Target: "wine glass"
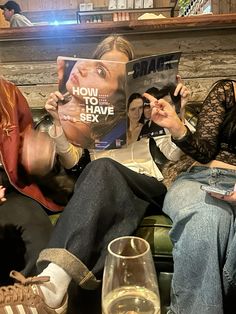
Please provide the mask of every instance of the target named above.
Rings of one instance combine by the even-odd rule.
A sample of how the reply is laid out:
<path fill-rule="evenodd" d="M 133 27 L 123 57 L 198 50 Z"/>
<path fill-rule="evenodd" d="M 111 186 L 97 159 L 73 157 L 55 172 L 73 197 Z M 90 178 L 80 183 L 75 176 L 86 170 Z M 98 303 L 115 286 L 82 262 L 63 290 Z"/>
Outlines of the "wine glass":
<path fill-rule="evenodd" d="M 149 243 L 145 240 L 141 238 L 132 236 L 126 236 L 117 238 L 110 242 L 108 246 L 108 254 L 106 258 L 103 277 L 102 296 L 102 304 L 103 314 L 137 314 L 141 313 L 146 314 L 160 314 L 160 298 L 156 274 L 154 264 L 151 253 Z"/>

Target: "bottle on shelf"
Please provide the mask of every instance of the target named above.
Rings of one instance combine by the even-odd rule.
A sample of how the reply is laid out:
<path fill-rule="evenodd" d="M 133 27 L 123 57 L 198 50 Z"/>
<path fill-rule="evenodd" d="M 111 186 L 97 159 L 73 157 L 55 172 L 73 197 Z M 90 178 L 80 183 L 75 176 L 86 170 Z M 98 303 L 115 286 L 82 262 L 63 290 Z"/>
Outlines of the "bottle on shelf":
<path fill-rule="evenodd" d="M 100 23 L 101 23 L 103 19 L 102 20 L 102 15 L 98 15 L 97 18 L 97 22 Z"/>
<path fill-rule="evenodd" d="M 130 16 L 129 12 L 125 12 L 125 20 L 128 21 L 130 20 Z"/>
<path fill-rule="evenodd" d="M 118 14 L 119 13 L 115 12 L 113 14 L 113 21 L 116 22 L 118 21 Z"/>

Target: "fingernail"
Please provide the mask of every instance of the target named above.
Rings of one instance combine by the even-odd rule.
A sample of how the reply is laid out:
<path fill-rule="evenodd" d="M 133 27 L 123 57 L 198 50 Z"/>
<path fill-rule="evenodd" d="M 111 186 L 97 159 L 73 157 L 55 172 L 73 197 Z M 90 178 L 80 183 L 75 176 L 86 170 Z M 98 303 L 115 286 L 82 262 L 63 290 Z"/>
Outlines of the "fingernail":
<path fill-rule="evenodd" d="M 236 183 L 234 186 L 234 191 L 236 191 Z"/>

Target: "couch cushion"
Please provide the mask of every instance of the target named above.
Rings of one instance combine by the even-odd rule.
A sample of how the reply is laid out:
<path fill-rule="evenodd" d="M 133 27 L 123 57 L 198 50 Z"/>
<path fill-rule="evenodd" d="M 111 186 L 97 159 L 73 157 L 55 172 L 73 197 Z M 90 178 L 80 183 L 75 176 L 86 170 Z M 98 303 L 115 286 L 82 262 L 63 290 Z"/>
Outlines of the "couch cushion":
<path fill-rule="evenodd" d="M 164 215 L 155 215 L 149 216 L 144 218 L 137 231 L 136 230 L 136 235 L 141 237 L 145 239 L 149 242 L 153 256 L 160 257 L 168 257 L 172 256 L 172 245 L 171 241 L 169 237 L 169 232 L 171 228 L 172 224 L 171 219 Z"/>
<path fill-rule="evenodd" d="M 172 250 L 173 246 L 169 237 L 169 232 L 171 228 L 172 224 L 170 218 L 163 214 L 164 215 L 157 215 L 149 216 L 145 217 L 136 231 L 136 235 L 143 238 L 149 242 L 152 254 L 157 272 L 173 272 L 173 263 Z"/>

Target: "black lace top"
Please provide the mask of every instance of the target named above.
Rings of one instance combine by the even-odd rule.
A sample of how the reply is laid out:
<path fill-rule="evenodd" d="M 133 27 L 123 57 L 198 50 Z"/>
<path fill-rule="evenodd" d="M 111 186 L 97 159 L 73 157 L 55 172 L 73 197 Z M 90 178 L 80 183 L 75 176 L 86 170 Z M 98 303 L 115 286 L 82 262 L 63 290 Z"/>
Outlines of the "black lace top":
<path fill-rule="evenodd" d="M 183 151 L 197 161 L 203 163 L 207 163 L 213 160 L 222 161 L 236 166 L 236 104 L 233 81 L 231 80 L 221 80 L 216 83 L 203 103 L 202 109 L 199 116 L 195 134 L 188 133 L 182 140 L 173 140 Z"/>

